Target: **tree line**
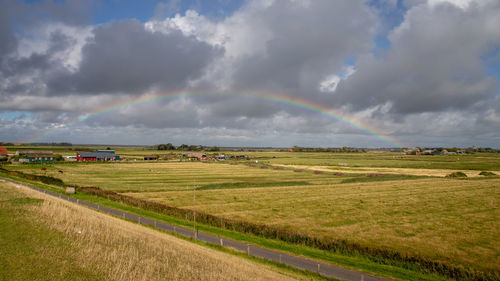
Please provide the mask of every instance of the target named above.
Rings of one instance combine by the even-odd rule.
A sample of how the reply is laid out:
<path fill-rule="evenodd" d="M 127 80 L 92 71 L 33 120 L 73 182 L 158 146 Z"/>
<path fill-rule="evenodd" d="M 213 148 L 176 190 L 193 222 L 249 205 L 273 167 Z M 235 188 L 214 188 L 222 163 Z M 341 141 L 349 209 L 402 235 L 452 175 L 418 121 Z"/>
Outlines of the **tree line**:
<path fill-rule="evenodd" d="M 348 153 L 354 153 L 367 152 L 367 150 L 363 148 L 343 147 L 338 148 L 330 147 L 332 148 L 312 147 L 307 147 L 293 146 L 293 148 L 289 149 L 282 149 L 281 151 L 305 152 L 327 152 Z"/>
<path fill-rule="evenodd" d="M 168 143 L 166 144 L 159 144 L 155 146 L 156 151 L 157 150 L 168 150 L 189 151 L 220 151 L 219 147 L 216 146 L 208 147 L 201 145 L 191 145 L 183 144 L 179 146 L 175 147 L 172 143 Z"/>

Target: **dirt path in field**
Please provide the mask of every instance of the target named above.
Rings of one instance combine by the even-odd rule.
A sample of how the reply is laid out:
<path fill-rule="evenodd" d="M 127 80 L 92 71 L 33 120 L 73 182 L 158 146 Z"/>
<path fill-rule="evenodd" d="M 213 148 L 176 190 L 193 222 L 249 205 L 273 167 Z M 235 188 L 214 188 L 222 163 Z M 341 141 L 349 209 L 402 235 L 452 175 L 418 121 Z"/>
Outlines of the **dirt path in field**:
<path fill-rule="evenodd" d="M 455 172 L 459 171 L 465 173 L 469 177 L 484 177 L 479 175 L 480 171 L 472 170 L 462 170 L 440 169 L 428 169 L 406 168 L 387 168 L 365 167 L 349 167 L 327 166 L 319 166 L 297 165 L 273 164 L 271 166 L 277 166 L 286 168 L 301 169 L 305 169 L 314 171 L 333 172 L 338 172 L 348 174 L 366 174 L 370 173 L 393 174 L 399 174 L 419 176 L 431 176 L 444 177 L 449 174 Z"/>

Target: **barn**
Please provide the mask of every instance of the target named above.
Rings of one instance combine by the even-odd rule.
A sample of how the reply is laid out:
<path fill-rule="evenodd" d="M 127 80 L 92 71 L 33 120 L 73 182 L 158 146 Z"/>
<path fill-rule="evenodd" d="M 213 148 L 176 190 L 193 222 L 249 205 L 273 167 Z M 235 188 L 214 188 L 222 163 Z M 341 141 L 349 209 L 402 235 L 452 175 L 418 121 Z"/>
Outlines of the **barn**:
<path fill-rule="evenodd" d="M 116 155 L 114 151 L 97 150 L 93 152 L 77 152 L 76 159 L 77 161 L 82 162 L 86 162 L 107 161 L 120 161 L 120 156 Z"/>

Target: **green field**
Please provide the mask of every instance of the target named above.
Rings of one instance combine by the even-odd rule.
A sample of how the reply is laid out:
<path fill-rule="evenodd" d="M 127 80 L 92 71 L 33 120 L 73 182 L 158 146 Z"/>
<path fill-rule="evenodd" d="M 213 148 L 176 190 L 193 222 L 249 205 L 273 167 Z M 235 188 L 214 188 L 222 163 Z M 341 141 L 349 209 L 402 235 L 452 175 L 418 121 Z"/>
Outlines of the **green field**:
<path fill-rule="evenodd" d="M 393 153 L 366 153 L 360 154 L 264 152 L 248 153 L 252 160 L 233 163 L 170 162 L 147 163 L 141 162 L 115 163 L 65 163 L 50 165 L 28 165 L 6 166 L 11 170 L 20 170 L 28 173 L 58 177 L 68 183 L 83 186 L 97 186 L 101 188 L 121 192 L 134 197 L 162 203 L 166 205 L 198 210 L 224 218 L 241 220 L 296 231 L 315 237 L 346 240 L 364 246 L 392 250 L 400 253 L 420 256 L 447 264 L 474 268 L 481 271 L 500 272 L 500 211 L 498 207 L 500 196 L 500 178 L 496 176 L 479 176 L 480 170 L 489 170 L 499 175 L 500 157 L 496 154 L 484 154 L 444 156 L 409 156 Z M 471 171 L 475 178 L 456 179 L 443 177 L 443 170 L 450 173 L 456 170 Z M 375 173 L 378 171 L 393 171 L 389 174 Z M 409 177 L 406 172 L 415 174 Z"/>
<path fill-rule="evenodd" d="M 498 154 L 483 153 L 462 155 L 424 155 L 420 156 L 410 155 L 404 155 L 400 153 L 377 152 L 359 153 L 295 153 L 284 152 L 275 157 L 268 160 L 271 163 L 277 164 L 298 165 L 329 166 L 336 166 L 356 168 L 357 167 L 373 167 L 406 168 L 439 169 L 492 170 L 500 171 L 500 163 Z M 269 153 L 259 153 L 255 156 L 266 157 Z"/>
<path fill-rule="evenodd" d="M 155 163 L 105 163 L 101 164 L 85 163 L 58 164 L 48 165 L 25 165 L 9 166 L 9 170 L 20 170 L 33 174 L 53 176 L 61 179 L 68 183 L 86 186 L 95 186 L 116 191 L 165 191 L 192 190 L 194 186 L 203 189 L 206 185 L 225 184 L 226 188 L 232 184 L 243 188 L 245 184 L 256 186 L 260 184 L 265 186 L 298 184 L 303 185 L 330 184 L 338 183 L 351 176 L 333 176 L 327 173 L 317 174 L 306 171 L 299 172 L 289 169 L 280 169 L 253 167 L 249 167 L 245 165 L 234 165 L 215 163 L 189 162 Z M 47 170 L 41 170 L 42 166 Z"/>

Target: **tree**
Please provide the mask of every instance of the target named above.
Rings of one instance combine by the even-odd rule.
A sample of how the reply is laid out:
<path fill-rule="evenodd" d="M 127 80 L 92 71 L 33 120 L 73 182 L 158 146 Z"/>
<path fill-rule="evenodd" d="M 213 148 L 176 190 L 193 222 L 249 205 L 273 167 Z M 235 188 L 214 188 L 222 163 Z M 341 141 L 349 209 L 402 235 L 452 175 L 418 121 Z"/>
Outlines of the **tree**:
<path fill-rule="evenodd" d="M 189 146 L 185 144 L 183 144 L 179 146 L 178 145 L 177 150 L 184 151 L 188 150 L 189 148 Z"/>

